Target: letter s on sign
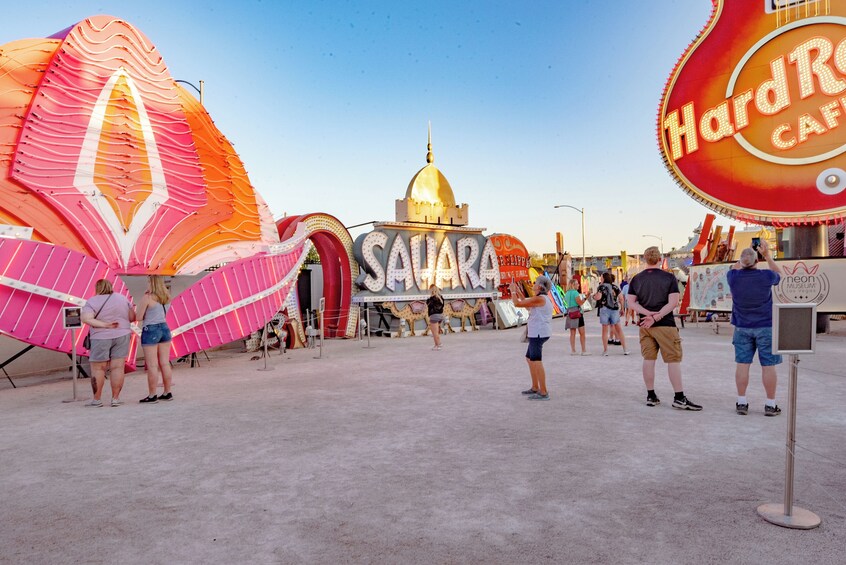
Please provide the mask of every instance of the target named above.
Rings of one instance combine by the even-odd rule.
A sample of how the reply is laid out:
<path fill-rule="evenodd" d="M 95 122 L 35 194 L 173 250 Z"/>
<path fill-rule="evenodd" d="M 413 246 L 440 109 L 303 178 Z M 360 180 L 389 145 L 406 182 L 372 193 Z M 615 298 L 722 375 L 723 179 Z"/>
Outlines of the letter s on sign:
<path fill-rule="evenodd" d="M 365 262 L 365 270 L 367 273 L 363 284 L 370 292 L 379 292 L 384 288 L 386 280 L 384 268 L 377 259 L 373 251 L 373 247 L 380 247 L 384 249 L 388 241 L 388 237 L 384 232 L 376 231 L 368 233 L 361 245 L 362 256 Z"/>

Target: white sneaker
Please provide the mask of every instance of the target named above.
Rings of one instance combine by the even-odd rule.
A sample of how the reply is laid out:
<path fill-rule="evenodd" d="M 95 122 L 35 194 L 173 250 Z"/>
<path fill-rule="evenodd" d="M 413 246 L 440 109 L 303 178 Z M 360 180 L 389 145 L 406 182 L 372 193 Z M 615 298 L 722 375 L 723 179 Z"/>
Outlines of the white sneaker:
<path fill-rule="evenodd" d="M 575 356 L 580 354 L 575 351 L 573 351 L 569 354 L 572 356 Z"/>
<path fill-rule="evenodd" d="M 607 350 L 603 351 L 603 356 L 609 356 L 609 354 Z"/>
<path fill-rule="evenodd" d="M 124 404 L 123 401 L 120 400 L 116 398 L 112 398 L 111 401 L 111 405 L 112 407 L 116 407 L 120 406 Z"/>
<path fill-rule="evenodd" d="M 584 351 L 579 355 L 584 356 L 591 356 L 592 354 L 590 352 Z"/>
<path fill-rule="evenodd" d="M 628 354 L 629 356 L 630 352 L 626 350 L 625 351 L 624 349 L 623 354 L 627 356 Z"/>

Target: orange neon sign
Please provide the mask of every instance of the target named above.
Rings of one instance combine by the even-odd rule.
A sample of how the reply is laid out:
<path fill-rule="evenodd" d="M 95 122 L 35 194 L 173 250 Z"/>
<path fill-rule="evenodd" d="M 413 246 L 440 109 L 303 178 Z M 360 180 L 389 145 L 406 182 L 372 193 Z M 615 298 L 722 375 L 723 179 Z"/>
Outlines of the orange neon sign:
<path fill-rule="evenodd" d="M 800 2 L 803 7 L 786 10 L 767 10 L 766 3 L 741 0 L 717 0 L 710 22 L 680 60 L 669 79 L 660 105 L 658 121 L 659 145 L 669 171 L 691 196 L 724 215 L 763 224 L 829 223 L 846 218 L 846 19 L 846 2 Z"/>

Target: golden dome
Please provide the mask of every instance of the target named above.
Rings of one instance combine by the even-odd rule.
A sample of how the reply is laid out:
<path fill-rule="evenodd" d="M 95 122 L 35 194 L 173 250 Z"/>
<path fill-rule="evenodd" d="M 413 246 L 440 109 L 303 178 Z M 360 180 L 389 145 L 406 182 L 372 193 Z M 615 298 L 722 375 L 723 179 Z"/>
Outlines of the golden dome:
<path fill-rule="evenodd" d="M 424 202 L 453 207 L 456 205 L 454 195 L 450 184 L 441 172 L 433 165 L 434 159 L 431 142 L 431 127 L 430 125 L 428 143 L 427 164 L 414 175 L 409 184 L 404 198 L 420 202 Z"/>
<path fill-rule="evenodd" d="M 405 198 L 420 202 L 426 202 L 435 204 L 440 203 L 446 206 L 455 206 L 455 199 L 451 186 L 445 177 L 431 162 L 419 170 L 411 180 L 408 186 Z"/>

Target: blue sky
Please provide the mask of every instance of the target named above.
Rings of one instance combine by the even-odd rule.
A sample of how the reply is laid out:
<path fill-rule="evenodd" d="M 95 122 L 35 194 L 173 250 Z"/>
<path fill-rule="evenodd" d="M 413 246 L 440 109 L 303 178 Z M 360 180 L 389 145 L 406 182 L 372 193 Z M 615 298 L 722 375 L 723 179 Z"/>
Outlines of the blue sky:
<path fill-rule="evenodd" d="M 174 78 L 205 84 L 205 105 L 218 127 L 235 145 L 255 185 L 275 215 L 329 212 L 347 226 L 373 220 L 394 221 L 394 200 L 403 198 L 410 178 L 425 164 L 427 124 L 431 120 L 435 163 L 451 183 L 457 200 L 470 205 L 470 225 L 519 236 L 532 252 L 554 252 L 554 232 L 562 231 L 568 251 L 581 254 L 581 226 L 578 211 L 552 208 L 560 203 L 585 208 L 587 254 L 637 253 L 661 236 L 666 249 L 683 245 L 708 211 L 678 188 L 664 168 L 656 145 L 655 120 L 661 92 L 676 60 L 706 22 L 711 10 L 711 0 L 480 2 L 197 1 L 95 2 L 38 2 L 6 5 L 0 27 L 0 43 L 27 37 L 45 37 L 93 14 L 110 14 L 129 21 L 149 37 L 162 54 Z M 717 224 L 732 224 L 719 216 Z"/>

